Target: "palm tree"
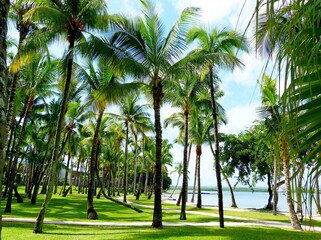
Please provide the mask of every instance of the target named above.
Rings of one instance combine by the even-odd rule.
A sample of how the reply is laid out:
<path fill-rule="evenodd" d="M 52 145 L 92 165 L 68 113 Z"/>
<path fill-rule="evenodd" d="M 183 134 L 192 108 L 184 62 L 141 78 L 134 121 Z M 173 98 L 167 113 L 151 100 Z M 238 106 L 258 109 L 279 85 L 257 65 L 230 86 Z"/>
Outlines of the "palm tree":
<path fill-rule="evenodd" d="M 216 99 L 214 87 L 215 73 L 219 68 L 224 67 L 233 69 L 233 67 L 241 64 L 235 53 L 238 49 L 246 50 L 247 48 L 243 38 L 236 32 L 225 29 L 221 30 L 214 28 L 209 32 L 202 28 L 194 28 L 187 34 L 187 41 L 191 43 L 197 40 L 199 47 L 192 51 L 189 55 L 195 55 L 196 61 L 203 60 L 204 62 L 204 70 L 201 72 L 207 72 L 209 79 L 209 84 L 212 108 L 212 114 L 214 129 L 214 138 L 215 164 L 218 193 L 218 203 L 219 211 L 220 227 L 224 228 L 223 203 L 222 184 L 221 184 L 219 152 L 218 127 L 218 119 Z"/>
<path fill-rule="evenodd" d="M 34 56 L 34 57 L 31 63 L 21 71 L 22 82 L 24 82 L 24 87 L 27 99 L 28 99 L 25 108 L 24 106 L 23 120 L 19 135 L 15 149 L 14 158 L 11 166 L 10 173 L 8 179 L 8 197 L 5 212 L 11 212 L 12 192 L 16 174 L 18 159 L 20 155 L 20 151 L 22 143 L 24 137 L 24 133 L 27 123 L 29 113 L 35 101 L 35 98 L 43 98 L 51 94 L 50 90 L 48 89 L 48 85 L 53 81 L 55 76 L 57 63 L 56 61 L 51 61 L 47 56 L 43 57 L 42 55 L 38 54 Z"/>
<path fill-rule="evenodd" d="M 128 181 L 128 156 L 129 134 L 130 129 L 135 139 L 137 139 L 138 130 L 139 131 L 145 127 L 147 122 L 148 124 L 149 115 L 147 111 L 148 104 L 139 104 L 140 98 L 136 95 L 130 94 L 120 102 L 120 111 L 121 111 L 120 115 L 113 114 L 113 116 L 123 121 L 125 126 L 125 150 L 124 161 L 125 159 L 124 166 L 124 191 L 123 202 L 127 202 L 126 195 L 127 197 Z M 136 172 L 134 178 L 134 182 L 136 181 L 135 178 Z M 134 141 L 137 142 L 137 140 Z"/>
<path fill-rule="evenodd" d="M 99 47 L 91 48 L 95 55 L 104 55 L 105 60 L 113 66 L 120 67 L 128 73 L 146 80 L 150 88 L 149 89 L 153 99 L 155 133 L 156 135 L 156 150 L 155 183 L 154 188 L 155 194 L 153 220 L 152 226 L 155 228 L 162 228 L 162 224 L 161 185 L 162 175 L 161 171 L 162 167 L 162 128 L 160 118 L 160 110 L 164 94 L 163 89 L 164 83 L 170 79 L 176 72 L 178 64 L 174 64 L 180 57 L 187 48 L 184 37 L 193 18 L 197 10 L 194 8 L 188 8 L 184 10 L 177 21 L 167 34 L 164 32 L 164 26 L 161 21 L 151 0 L 141 0 L 143 8 L 143 16 L 135 21 L 125 21 L 121 29 L 114 34 L 111 40 L 101 39 L 93 39 L 92 44 Z"/>
<path fill-rule="evenodd" d="M 61 139 L 61 134 L 64 122 L 65 115 L 67 108 L 68 97 L 71 83 L 74 52 L 76 43 L 82 39 L 84 39 L 83 33 L 84 31 L 88 32 L 102 27 L 103 19 L 107 15 L 106 10 L 106 5 L 104 1 L 100 0 L 89 1 L 85 0 L 75 1 L 55 1 L 47 0 L 43 5 L 39 5 L 29 11 L 25 16 L 27 18 L 29 17 L 41 24 L 44 24 L 46 30 L 51 37 L 62 36 L 68 41 L 68 45 L 67 62 L 65 79 L 64 90 L 62 98 L 62 103 L 56 130 L 55 135 L 54 149 L 51 161 L 51 173 L 50 182 L 47 194 L 38 216 L 34 229 L 34 233 L 42 233 L 42 230 L 44 215 L 47 209 L 52 196 L 54 180 L 54 178 L 57 172 L 59 146 Z"/>
<path fill-rule="evenodd" d="M 166 100 L 170 102 L 174 107 L 180 107 L 184 115 L 184 141 L 183 164 L 183 172 L 182 197 L 182 202 L 181 209 L 180 220 L 186 220 L 186 204 L 187 200 L 188 180 L 188 164 L 187 157 L 188 159 L 189 131 L 189 116 L 192 105 L 196 100 L 198 91 L 201 86 L 201 83 L 198 74 L 196 74 L 178 81 L 173 81 L 169 84 L 168 89 L 170 91 L 166 92 Z"/>
<path fill-rule="evenodd" d="M 172 192 L 170 196 L 171 199 L 173 194 L 177 188 L 181 175 L 182 177 L 183 171 L 183 164 L 179 162 L 176 162 L 175 165 L 174 170 L 170 173 L 175 173 L 175 171 L 178 175 L 177 183 L 176 183 L 175 187 Z"/>
<path fill-rule="evenodd" d="M 87 82 L 89 86 L 89 101 L 94 102 L 94 109 L 98 109 L 98 116 L 92 144 L 91 158 L 90 165 L 90 174 L 89 187 L 87 199 L 87 218 L 92 219 L 97 219 L 98 215 L 93 206 L 94 186 L 94 182 L 98 159 L 97 158 L 98 146 L 101 140 L 101 137 L 99 133 L 100 126 L 102 119 L 106 106 L 120 101 L 121 97 L 125 96 L 129 93 L 136 91 L 139 86 L 135 82 L 129 83 L 122 83 L 122 79 L 115 73 L 110 69 L 104 66 L 103 62 L 99 62 L 97 71 L 93 64 L 89 61 L 87 64 L 87 70 L 80 70 L 79 74 L 80 78 L 83 82 Z"/>
<path fill-rule="evenodd" d="M 260 1 L 257 2 L 256 23 L 256 40 L 257 49 L 263 49 L 270 57 L 273 52 L 276 56 L 276 63 L 279 67 L 279 75 L 284 75 L 284 92 L 282 95 L 280 103 L 280 126 L 281 131 L 279 141 L 281 142 L 280 155 L 282 160 L 285 177 L 287 200 L 290 215 L 291 223 L 294 229 L 303 230 L 294 211 L 291 201 L 290 189 L 289 168 L 290 150 L 296 149 L 294 154 L 298 155 L 302 152 L 308 152 L 302 161 L 302 165 L 308 162 L 318 162 L 321 145 L 316 143 L 320 143 L 321 135 L 320 121 L 313 117 L 320 111 L 320 91 L 315 84 L 320 81 L 320 72 L 318 64 L 316 64 L 319 60 L 319 46 L 313 45 L 320 38 L 320 33 L 315 32 L 319 22 L 320 18 L 313 10 L 319 7 L 319 3 L 314 1 L 284 1 L 282 4 L 274 5 L 274 1 L 268 1 L 264 4 Z M 264 8 L 266 14 L 258 14 Z M 309 29 L 309 33 L 304 33 L 305 29 Z M 295 148 L 292 143 L 297 144 Z"/>
<path fill-rule="evenodd" d="M 196 145 L 196 168 L 197 188 L 198 192 L 197 193 L 197 207 L 200 208 L 202 207 L 201 190 L 201 181 L 200 168 L 201 164 L 202 146 L 207 140 L 208 142 L 208 133 L 210 129 L 212 126 L 212 119 L 208 118 L 209 117 L 201 113 L 206 111 L 200 109 L 197 107 L 193 107 L 191 111 L 191 116 L 190 120 L 191 124 L 190 138 L 192 143 Z"/>
<path fill-rule="evenodd" d="M 7 89 L 7 75 L 6 68 L 7 52 L 6 47 L 1 47 L 0 52 L 0 87 L 2 90 L 0 93 L 0 188 L 2 189 L 3 168 L 4 164 L 4 152 L 6 140 L 6 120 L 5 116 L 6 104 L 5 89 Z M 0 16 L 0 46 L 6 46 L 7 26 L 7 19 L 10 3 L 10 1 L 6 0 L 1 0 L 0 5 L 1 3 Z M 2 225 L 0 221 L 0 238 L 1 236 Z M 0 202 L 1 204 L 1 199 Z"/>
<path fill-rule="evenodd" d="M 18 84 L 20 69 L 22 66 L 27 64 L 30 60 L 30 53 L 28 58 L 28 55 L 26 52 L 27 47 L 24 45 L 31 32 L 36 29 L 36 25 L 29 19 L 24 19 L 24 15 L 33 8 L 35 7 L 35 2 L 29 1 L 17 0 L 13 1 L 9 15 L 10 19 L 16 22 L 17 29 L 19 32 L 19 36 L 17 49 L 17 53 L 14 58 L 10 66 L 10 70 L 14 73 L 10 84 L 10 90 L 7 108 L 6 114 L 7 128 L 7 134 L 9 133 L 10 127 L 14 119 L 13 111 L 16 95 Z M 35 50 L 30 50 L 33 52 Z"/>
<path fill-rule="evenodd" d="M 273 204 L 273 215 L 277 214 L 278 193 L 277 190 L 278 168 L 278 163 L 280 156 L 279 142 L 278 142 L 281 132 L 281 119 L 279 102 L 279 98 L 277 94 L 276 83 L 277 81 L 270 78 L 264 73 L 263 80 L 261 87 L 261 94 L 263 107 L 259 108 L 259 112 L 265 120 L 265 124 L 270 135 L 272 146 L 273 144 L 273 166 L 274 170 L 273 177 L 273 195 L 274 199 Z"/>

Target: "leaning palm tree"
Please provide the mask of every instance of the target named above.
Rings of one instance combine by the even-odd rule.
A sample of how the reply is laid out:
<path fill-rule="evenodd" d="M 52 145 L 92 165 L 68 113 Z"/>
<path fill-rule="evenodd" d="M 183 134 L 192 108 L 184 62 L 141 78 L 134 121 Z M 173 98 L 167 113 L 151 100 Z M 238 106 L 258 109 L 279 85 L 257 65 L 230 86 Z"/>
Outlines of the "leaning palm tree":
<path fill-rule="evenodd" d="M 162 129 L 160 115 L 160 110 L 162 103 L 164 94 L 163 89 L 164 83 L 170 79 L 177 71 L 182 69 L 177 69 L 178 64 L 173 64 L 182 57 L 183 51 L 187 49 L 186 42 L 184 37 L 188 29 L 189 25 L 192 21 L 197 9 L 193 8 L 188 8 L 184 10 L 177 21 L 167 34 L 155 8 L 151 0 L 141 0 L 143 11 L 143 16 L 133 21 L 129 20 L 125 21 L 121 29 L 115 33 L 110 40 L 95 38 L 92 42 L 95 47 L 91 48 L 95 55 L 100 55 L 113 66 L 120 67 L 126 72 L 145 80 L 149 86 L 149 92 L 152 95 L 155 121 L 156 147 L 155 183 L 154 188 L 155 193 L 153 221 L 152 226 L 155 228 L 162 228 L 161 182 L 162 176 L 161 170 L 162 168 Z"/>
<path fill-rule="evenodd" d="M 261 94 L 262 102 L 263 106 L 259 110 L 260 115 L 264 118 L 264 121 L 268 131 L 271 143 L 273 147 L 273 165 L 274 169 L 273 180 L 274 181 L 273 186 L 273 207 L 272 205 L 273 211 L 273 215 L 277 214 L 278 193 L 277 190 L 278 168 L 279 157 L 280 158 L 279 140 L 281 132 L 281 116 L 280 112 L 281 110 L 279 101 L 279 97 L 277 94 L 276 83 L 277 83 L 276 79 L 271 79 L 264 73 L 263 80 L 261 86 Z"/>
<path fill-rule="evenodd" d="M 275 1 L 257 1 L 256 24 L 256 43 L 257 49 L 262 49 L 267 53 L 269 57 L 274 53 L 276 57 L 276 63 L 278 66 L 279 74 L 284 81 L 284 92 L 280 100 L 280 113 L 281 117 L 280 125 L 282 130 L 280 139 L 281 145 L 280 154 L 283 164 L 283 168 L 286 179 L 287 201 L 292 225 L 294 229 L 303 230 L 291 205 L 289 177 L 289 170 L 290 166 L 289 162 L 290 156 L 289 151 L 293 151 L 297 155 L 301 152 L 308 153 L 302 161 L 302 167 L 305 163 L 316 164 L 314 171 L 318 172 L 321 144 L 320 146 L 321 132 L 320 121 L 316 118 L 320 111 L 320 100 L 321 92 L 318 86 L 321 76 L 319 65 L 320 57 L 319 53 L 320 49 L 319 45 L 315 45 L 320 37 L 320 33 L 315 30 L 319 27 L 320 16 L 314 11 L 320 7 L 320 1 L 282 1 L 282 3 L 274 4 Z M 293 143 L 298 146 L 293 148 Z M 263 15 L 258 11 L 264 11 Z"/>
<path fill-rule="evenodd" d="M 171 171 L 171 175 L 173 173 L 177 173 L 178 175 L 177 183 L 176 184 L 170 196 L 171 199 L 172 197 L 172 196 L 176 190 L 181 176 L 182 176 L 183 172 L 183 164 L 180 162 L 175 162 L 175 166 L 173 171 Z"/>
<path fill-rule="evenodd" d="M 224 228 L 223 204 L 223 200 L 220 165 L 219 154 L 218 125 L 218 119 L 216 99 L 214 88 L 215 73 L 222 67 L 232 69 L 236 66 L 240 66 L 242 65 L 240 61 L 236 56 L 236 52 L 238 49 L 247 50 L 246 44 L 243 38 L 237 32 L 226 29 L 219 30 L 215 28 L 208 32 L 205 28 L 194 28 L 187 34 L 187 41 L 191 43 L 197 40 L 198 42 L 198 47 L 189 54 L 194 55 L 196 64 L 203 60 L 203 69 L 201 72 L 208 74 L 209 80 L 209 85 L 212 108 L 212 114 L 214 129 L 214 135 L 215 139 L 214 143 L 215 157 L 215 164 L 218 193 L 218 203 L 219 211 L 220 227 Z"/>
<path fill-rule="evenodd" d="M 71 1 L 57 1 L 50 0 L 42 2 L 25 14 L 25 18 L 31 18 L 35 21 L 44 24 L 44 28 L 50 38 L 47 40 L 57 39 L 57 36 L 64 38 L 68 42 L 67 63 L 66 65 L 64 90 L 62 98 L 62 103 L 56 130 L 55 137 L 54 148 L 51 161 L 51 171 L 50 182 L 46 197 L 39 213 L 34 229 L 34 233 L 42 233 L 43 222 L 45 213 L 52 197 L 53 190 L 54 178 L 57 172 L 59 148 L 66 110 L 67 110 L 67 102 L 71 83 L 74 54 L 74 50 L 77 42 L 84 38 L 83 33 L 84 31 L 89 32 L 89 31 L 101 28 L 104 19 L 107 15 L 106 10 L 106 3 L 101 0 L 87 1 L 89 0 Z"/>
<path fill-rule="evenodd" d="M 22 87 L 27 90 L 25 90 L 27 101 L 24 108 L 23 107 L 24 112 L 22 113 L 23 117 L 23 120 L 20 131 L 14 151 L 12 164 L 11 162 L 10 174 L 8 174 L 8 196 L 5 211 L 11 213 L 12 192 L 16 174 L 17 168 L 18 159 L 20 156 L 20 152 L 22 144 L 24 137 L 25 129 L 27 125 L 28 120 L 30 111 L 34 104 L 36 98 L 42 98 L 50 96 L 52 93 L 48 87 L 49 84 L 53 82 L 56 72 L 57 61 L 50 61 L 50 59 L 47 55 L 43 57 L 41 54 L 35 54 L 33 59 L 30 64 L 21 70 L 20 74 L 21 80 L 23 83 Z"/>

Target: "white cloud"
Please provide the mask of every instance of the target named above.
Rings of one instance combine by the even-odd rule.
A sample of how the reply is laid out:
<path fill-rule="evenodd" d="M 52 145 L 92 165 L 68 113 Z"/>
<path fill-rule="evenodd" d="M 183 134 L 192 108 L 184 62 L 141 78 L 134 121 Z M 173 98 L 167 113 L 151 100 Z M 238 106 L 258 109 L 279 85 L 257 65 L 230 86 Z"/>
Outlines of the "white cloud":
<path fill-rule="evenodd" d="M 250 104 L 248 105 L 243 105 L 234 107 L 228 110 L 227 111 L 228 124 L 224 126 L 224 125 L 220 128 L 220 132 L 222 132 L 228 134 L 237 134 L 253 125 L 254 120 L 258 119 L 257 112 L 256 114 L 256 109 L 261 105 L 257 104 Z"/>
<path fill-rule="evenodd" d="M 259 79 L 262 74 L 264 63 L 262 60 L 255 56 L 255 52 L 251 54 L 243 54 L 240 58 L 241 62 L 244 64 L 244 68 L 237 68 L 232 72 L 233 73 L 227 74 L 223 81 L 231 81 L 243 86 L 250 87 L 254 87 L 257 83 L 257 79 Z"/>
<path fill-rule="evenodd" d="M 214 0 L 176 0 L 174 6 L 181 12 L 184 8 L 193 6 L 201 8 L 202 15 L 201 17 L 203 24 L 213 24 L 217 25 L 226 26 L 230 25 L 231 27 L 235 27 L 241 11 L 243 5 L 243 1 L 227 0 L 222 1 Z M 252 14 L 254 10 L 255 5 L 254 1 L 246 1 L 239 23 L 243 28 L 249 22 L 249 18 Z"/>

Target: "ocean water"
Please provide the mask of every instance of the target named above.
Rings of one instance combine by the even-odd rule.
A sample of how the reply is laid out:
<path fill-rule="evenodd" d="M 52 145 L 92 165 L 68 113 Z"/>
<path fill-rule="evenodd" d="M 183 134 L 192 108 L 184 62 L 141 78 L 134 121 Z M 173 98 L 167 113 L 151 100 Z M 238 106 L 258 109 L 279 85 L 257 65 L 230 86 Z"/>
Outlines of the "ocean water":
<path fill-rule="evenodd" d="M 236 203 L 239 208 L 250 208 L 259 209 L 263 208 L 267 205 L 268 197 L 268 192 L 245 192 L 234 192 Z M 218 204 L 217 192 L 207 191 L 202 193 L 202 205 L 217 206 Z M 278 211 L 288 212 L 288 208 L 286 203 L 285 192 L 279 192 L 278 197 L 279 197 L 278 206 Z M 225 207 L 231 207 L 231 199 L 229 191 L 223 191 L 223 203 Z M 173 194 L 172 198 L 176 199 L 178 198 L 178 194 Z M 197 194 L 195 194 L 194 199 L 194 203 L 198 202 L 197 201 Z M 188 193 L 188 201 L 190 201 L 192 194 Z M 316 213 L 316 208 L 317 207 L 313 206 L 312 211 L 314 213 Z"/>

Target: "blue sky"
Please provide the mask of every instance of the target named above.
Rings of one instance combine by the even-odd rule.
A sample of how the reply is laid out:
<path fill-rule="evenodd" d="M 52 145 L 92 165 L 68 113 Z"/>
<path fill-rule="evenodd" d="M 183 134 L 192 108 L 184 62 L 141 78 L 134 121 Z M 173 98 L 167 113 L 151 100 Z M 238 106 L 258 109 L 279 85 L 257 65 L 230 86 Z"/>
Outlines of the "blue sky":
<path fill-rule="evenodd" d="M 256 80 L 260 78 L 262 69 L 264 64 L 264 60 L 260 59 L 252 48 L 249 54 L 241 54 L 240 57 L 245 66 L 243 70 L 237 68 L 234 72 L 220 71 L 219 75 L 222 81 L 221 86 L 226 95 L 222 98 L 221 103 L 226 111 L 228 119 L 228 124 L 220 128 L 220 132 L 236 134 L 250 127 L 255 119 L 257 119 L 256 109 L 260 104 L 260 96 L 259 87 Z M 170 27 L 176 20 L 182 10 L 186 7 L 192 6 L 201 8 L 201 15 L 200 20 L 195 24 L 201 24 L 210 28 L 215 27 L 222 28 L 227 27 L 233 29 L 237 28 L 238 31 L 243 32 L 248 23 L 255 9 L 255 1 L 227 0 L 222 1 L 216 0 L 177 0 L 173 1 L 167 0 L 159 0 L 155 2 L 160 16 L 166 27 Z M 110 13 L 122 13 L 133 16 L 140 15 L 140 0 L 108 0 L 108 9 Z M 216 186 L 216 180 L 213 168 L 213 158 L 209 148 L 204 146 L 201 165 L 202 186 Z M 174 162 L 181 162 L 183 154 L 182 146 L 174 145 L 175 146 L 172 152 L 174 156 Z M 193 149 L 189 170 L 190 174 L 189 179 L 189 185 L 192 186 L 194 177 L 195 155 Z M 179 130 L 168 128 L 163 131 L 163 138 L 174 139 L 177 135 Z M 162 110 L 162 120 L 176 111 L 169 106 L 164 106 Z M 248 39 L 253 39 L 253 27 L 249 30 Z M 170 174 L 174 185 L 177 179 L 177 174 Z M 238 21 L 238 17 L 245 1 L 245 5 Z M 264 182 L 258 185 L 265 186 Z M 173 169 L 169 167 L 169 172 Z"/>

